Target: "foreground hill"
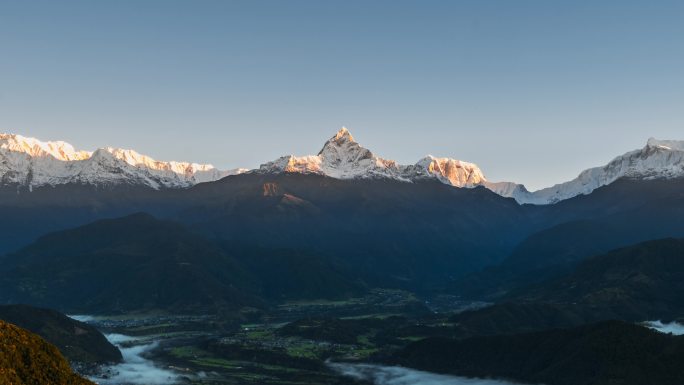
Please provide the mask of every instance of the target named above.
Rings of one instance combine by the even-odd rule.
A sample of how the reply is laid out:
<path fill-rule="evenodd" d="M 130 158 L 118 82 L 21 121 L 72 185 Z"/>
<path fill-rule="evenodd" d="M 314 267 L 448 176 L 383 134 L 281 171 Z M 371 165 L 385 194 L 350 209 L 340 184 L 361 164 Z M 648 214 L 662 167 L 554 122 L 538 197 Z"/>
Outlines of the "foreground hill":
<path fill-rule="evenodd" d="M 258 290 L 254 294 L 270 302 L 279 302 L 285 300 L 337 299 L 344 299 L 361 295 L 367 291 L 367 286 L 350 265 L 339 259 L 319 253 L 294 249 L 257 247 L 225 242 L 221 244 L 228 254 L 233 255 L 243 268 L 250 273 Z"/>
<path fill-rule="evenodd" d="M 614 319 L 616 315 L 608 309 L 594 309 L 581 306 L 538 302 L 505 302 L 478 309 L 455 314 L 449 320 L 456 325 L 454 335 L 460 337 L 466 337 L 521 333 L 553 329 L 574 327 L 593 322 Z"/>
<path fill-rule="evenodd" d="M 562 304 L 570 304 L 598 309 L 608 309 L 620 318 L 630 320 L 649 320 L 660 319 L 669 320 L 684 316 L 684 298 L 681 294 L 684 290 L 684 239 L 661 239 L 615 250 L 600 256 L 590 258 L 581 263 L 575 271 L 568 275 L 536 286 L 520 289 L 510 295 L 518 300 L 530 302 L 548 302 Z"/>
<path fill-rule="evenodd" d="M 684 358 L 684 338 L 659 333 L 641 326 L 615 321 L 608 321 L 570 329 L 561 329 L 532 333 L 469 338 L 461 340 L 442 338 L 430 338 L 411 344 L 395 356 L 395 363 L 423 370 L 467 376 L 502 378 L 534 384 L 539 383 L 550 385 L 676 385 L 684 383 L 684 367 L 680 364 Z"/>
<path fill-rule="evenodd" d="M 60 354 L 59 350 L 42 339 L 38 336 L 11 324 L 0 321 L 0 384 L 23 385 L 48 384 L 73 385 L 92 385 L 93 383 L 82 378 L 73 372 L 65 358 Z"/>
<path fill-rule="evenodd" d="M 233 259 L 225 255 L 220 248 L 174 222 L 160 221 L 144 213 L 127 217 L 101 221 L 71 230 L 50 234 L 18 252 L 4 257 L 0 273 L 4 301 L 62 308 L 70 311 L 108 313 L 146 309 L 156 309 L 193 311 L 216 307 L 232 309 L 256 302 L 248 293 L 249 278 Z"/>
<path fill-rule="evenodd" d="M 147 214 L 135 214 L 127 217 L 103 220 L 73 229 L 49 234 L 27 247 L 0 259 L 0 301 L 7 303 L 28 303 L 33 305 L 54 307 L 73 312 L 108 314 L 120 312 L 160 310 L 181 313 L 233 311 L 245 307 L 264 307 L 268 302 L 295 299 L 346 298 L 364 293 L 367 287 L 351 271 L 351 267 L 338 260 L 315 253 L 281 248 L 276 249 L 211 240 L 175 222 L 157 219 Z"/>
<path fill-rule="evenodd" d="M 619 249 L 585 260 L 572 272 L 542 283 L 518 288 L 509 293 L 502 302 L 483 308 L 453 315 L 451 321 L 457 325 L 457 336 L 473 336 L 520 333 L 556 328 L 568 328 L 599 321 L 617 319 L 633 322 L 658 320 L 669 321 L 684 317 L 684 300 L 681 295 L 684 290 L 684 239 L 662 239 L 642 243 Z"/>
<path fill-rule="evenodd" d="M 550 226 L 530 235 L 519 243 L 501 263 L 471 275 L 452 284 L 452 292 L 473 298 L 500 298 L 517 287 L 545 281 L 571 272 L 585 259 L 640 242 L 669 237 L 684 238 L 684 198 L 681 193 L 684 183 L 684 179 L 639 181 L 623 179 L 594 191 L 591 195 L 578 197 L 542 209 L 541 214 Z"/>
<path fill-rule="evenodd" d="M 0 305 L 0 319 L 18 326 L 37 334 L 58 348 L 69 361 L 74 362 L 93 364 L 102 364 L 121 361 L 122 356 L 119 350 L 113 345 L 95 328 L 85 323 L 77 321 L 53 310 L 33 307 L 25 305 Z"/>

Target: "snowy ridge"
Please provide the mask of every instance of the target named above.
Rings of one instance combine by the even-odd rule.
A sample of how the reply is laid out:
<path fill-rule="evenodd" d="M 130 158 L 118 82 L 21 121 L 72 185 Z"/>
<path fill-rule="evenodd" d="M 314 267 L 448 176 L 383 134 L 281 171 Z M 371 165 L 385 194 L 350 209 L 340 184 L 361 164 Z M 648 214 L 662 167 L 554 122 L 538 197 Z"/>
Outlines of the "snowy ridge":
<path fill-rule="evenodd" d="M 323 175 L 339 179 L 390 179 L 406 182 L 434 179 L 451 186 L 468 188 L 482 186 L 502 196 L 513 198 L 520 204 L 551 204 L 577 196 L 588 194 L 623 177 L 642 180 L 684 178 L 684 141 L 649 139 L 645 147 L 617 157 L 606 165 L 586 170 L 573 180 L 534 192 L 528 191 L 524 185 L 508 182 L 490 182 L 476 164 L 450 158 L 440 158 L 429 155 L 410 165 L 400 165 L 395 161 L 381 158 L 355 141 L 349 130 L 343 127 L 327 141 L 317 155 L 299 156 L 288 155 L 264 164 L 251 172 L 265 174 L 298 173 Z M 91 152 L 75 150 L 70 144 L 61 141 L 47 142 L 12 134 L 0 134 L 0 185 L 12 185 L 32 187 L 73 183 L 97 185 L 145 185 L 156 189 L 189 187 L 198 183 L 214 181 L 226 176 L 247 172 L 247 169 L 219 170 L 210 165 L 193 163 L 158 161 L 134 151 L 108 147 Z"/>
<path fill-rule="evenodd" d="M 520 204 L 551 204 L 580 195 L 586 195 L 598 188 L 609 184 L 621 178 L 646 179 L 668 179 L 684 177 L 684 141 L 663 140 L 649 139 L 646 146 L 640 150 L 632 151 L 616 158 L 604 166 L 585 170 L 574 180 L 533 192 L 528 191 L 524 185 L 511 182 L 489 182 L 476 164 L 449 158 L 438 158 L 428 155 L 413 165 L 399 165 L 394 161 L 381 158 L 359 145 L 346 128 L 342 128 L 337 134 L 327 141 L 319 154 L 300 157 L 290 155 L 262 165 L 256 172 L 263 173 L 313 173 L 340 179 L 373 178 L 386 178 L 409 182 L 432 178 L 456 187 L 472 187 L 483 186 L 502 196 L 513 198 Z"/>
<path fill-rule="evenodd" d="M 437 178 L 444 183 L 459 187 L 471 187 L 486 183 L 486 178 L 482 172 L 476 164 L 462 161 L 450 158 L 437 158 L 429 155 L 418 161 L 414 167 L 418 168 L 419 172 L 426 173 Z"/>
<path fill-rule="evenodd" d="M 0 134 L 0 150 L 6 150 L 14 152 L 21 152 L 33 157 L 42 157 L 51 156 L 56 159 L 64 161 L 83 160 L 90 157 L 93 153 L 86 151 L 76 151 L 73 146 L 63 141 L 47 142 L 42 142 L 34 138 L 25 137 L 20 135 L 8 134 Z"/>
<path fill-rule="evenodd" d="M 318 174 L 340 179 L 386 178 L 408 182 L 430 178 L 436 178 L 444 183 L 459 187 L 474 187 L 486 181 L 480 169 L 474 164 L 448 158 L 437 158 L 428 156 L 420 160 L 414 165 L 400 165 L 394 161 L 381 158 L 357 143 L 349 131 L 344 127 L 324 144 L 319 154 L 299 157 L 291 155 L 282 157 L 264 164 L 255 172 L 267 174 L 278 173 L 307 173 Z"/>
<path fill-rule="evenodd" d="M 598 188 L 609 184 L 621 178 L 648 180 L 655 179 L 671 179 L 684 177 L 684 141 L 662 140 L 650 138 L 645 147 L 639 150 L 634 150 L 615 158 L 606 165 L 585 170 L 576 178 L 570 181 L 547 188 L 533 192 L 528 192 L 522 185 L 520 190 L 513 191 L 507 195 L 500 194 L 504 196 L 514 197 L 519 203 L 546 204 L 551 204 L 580 195 L 586 195 Z"/>
<path fill-rule="evenodd" d="M 12 134 L 0 134 L 0 184 L 33 187 L 74 183 L 97 185 L 115 185 L 119 184 L 144 185 L 157 189 L 162 188 L 175 188 L 188 187 L 198 183 L 216 180 L 228 175 L 231 175 L 246 171 L 241 169 L 224 171 L 218 170 L 210 165 L 180 162 L 161 162 L 133 151 L 113 148 L 99 149 L 93 152 L 76 150 L 70 144 L 63 142 L 43 142 L 36 139 Z"/>
<path fill-rule="evenodd" d="M 398 177 L 400 172 L 398 167 L 394 161 L 388 161 L 378 157 L 368 150 L 360 146 L 354 139 L 351 134 L 346 128 L 342 128 L 331 138 L 325 144 L 318 155 L 303 156 L 299 157 L 291 155 L 282 157 L 262 165 L 257 172 L 264 173 L 308 173 L 319 174 L 341 179 L 367 178 L 374 177 Z"/>

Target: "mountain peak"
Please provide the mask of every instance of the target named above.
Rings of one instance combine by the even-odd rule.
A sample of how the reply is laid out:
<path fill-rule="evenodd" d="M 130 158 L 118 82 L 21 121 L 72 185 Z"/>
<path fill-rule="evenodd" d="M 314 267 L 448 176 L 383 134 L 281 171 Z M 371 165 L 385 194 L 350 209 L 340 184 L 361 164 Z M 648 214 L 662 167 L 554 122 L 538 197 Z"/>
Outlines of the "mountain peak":
<path fill-rule="evenodd" d="M 94 152 L 78 150 L 68 143 L 61 141 L 52 141 L 44 142 L 34 138 L 8 133 L 0 133 L 0 180 L 5 184 L 14 184 L 32 187 L 37 186 L 73 183 L 103 185 L 122 184 L 120 183 L 148 185 L 153 188 L 170 187 L 174 188 L 191 186 L 197 183 L 213 181 L 245 170 L 220 171 L 207 164 L 158 161 L 134 151 L 108 147 L 98 149 Z"/>
<path fill-rule="evenodd" d="M 619 179 L 624 178 L 644 180 L 684 178 L 684 141 L 668 140 L 659 140 L 651 137 L 644 148 L 631 151 L 612 159 L 607 165 L 592 168 L 582 171 L 575 179 L 533 192 L 529 192 L 522 189 L 513 191 L 513 193 L 501 195 L 514 197 L 520 203 L 551 204 L 580 195 L 589 194 L 600 187 L 608 185 Z"/>
<path fill-rule="evenodd" d="M 338 141 L 343 140 L 351 142 L 355 142 L 355 141 L 349 130 L 345 127 L 343 126 L 336 134 L 335 136 L 331 138 L 331 140 Z"/>
<path fill-rule="evenodd" d="M 71 144 L 61 141 L 52 141 L 44 142 L 32 137 L 25 137 L 21 135 L 8 133 L 0 133 L 0 149 L 26 154 L 32 157 L 42 157 L 51 156 L 58 160 L 65 161 L 82 160 L 90 157 L 91 153 L 87 151 L 77 151 Z"/>
<path fill-rule="evenodd" d="M 352 135 L 346 127 L 342 127 L 336 134 L 327 141 L 317 155 L 322 161 L 326 161 L 336 169 L 343 163 L 353 163 L 362 159 L 369 159 L 375 156 L 368 150 L 355 141 Z"/>
<path fill-rule="evenodd" d="M 354 139 L 350 132 L 346 127 L 342 127 L 339 131 L 326 142 L 321 150 L 318 154 L 319 156 L 329 151 L 330 148 L 335 148 L 338 152 L 340 148 L 344 151 L 348 151 L 350 149 L 365 149 L 358 144 Z"/>
<path fill-rule="evenodd" d="M 407 182 L 431 178 L 435 178 L 446 184 L 458 187 L 472 187 L 486 183 L 486 179 L 479 168 L 475 164 L 449 158 L 438 158 L 431 156 L 427 156 L 413 165 L 401 165 L 393 160 L 381 158 L 355 141 L 352 135 L 346 127 L 342 127 L 336 134 L 327 141 L 319 153 L 315 156 L 286 156 L 262 165 L 257 172 L 264 173 L 309 173 L 320 174 L 339 179 L 376 178 L 392 179 Z"/>
<path fill-rule="evenodd" d="M 684 141 L 670 140 L 659 140 L 652 137 L 647 140 L 647 147 L 653 147 L 658 148 L 675 151 L 684 151 Z"/>
<path fill-rule="evenodd" d="M 439 158 L 431 155 L 427 155 L 416 163 L 416 166 L 423 168 L 428 173 L 435 176 L 443 182 L 458 187 L 472 187 L 487 182 L 485 176 L 476 164 L 455 159 L 449 158 Z"/>

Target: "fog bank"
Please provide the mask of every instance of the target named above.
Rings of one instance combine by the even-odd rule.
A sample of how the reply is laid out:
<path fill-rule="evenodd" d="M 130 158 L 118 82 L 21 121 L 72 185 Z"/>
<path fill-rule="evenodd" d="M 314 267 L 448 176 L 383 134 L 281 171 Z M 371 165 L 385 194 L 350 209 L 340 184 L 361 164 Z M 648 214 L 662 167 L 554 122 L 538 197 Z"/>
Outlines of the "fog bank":
<path fill-rule="evenodd" d="M 400 367 L 365 364 L 333 363 L 328 363 L 329 367 L 341 374 L 355 379 L 371 381 L 376 385 L 515 385 L 514 383 L 505 381 L 484 379 L 475 379 L 446 375 L 442 375 Z"/>
<path fill-rule="evenodd" d="M 667 323 L 663 323 L 659 321 L 649 321 L 645 323 L 645 326 L 663 333 L 677 335 L 684 335 L 684 325 L 680 324 L 676 322 Z"/>
<path fill-rule="evenodd" d="M 106 334 L 106 338 L 120 349 L 123 357 L 123 363 L 104 368 L 103 373 L 109 378 L 103 378 L 99 377 L 90 379 L 100 384 L 105 385 L 170 385 L 176 383 L 178 379 L 178 375 L 174 372 L 170 370 L 158 367 L 150 360 L 143 357 L 145 353 L 156 348 L 158 344 L 157 342 L 136 343 L 137 338 L 119 334 Z"/>

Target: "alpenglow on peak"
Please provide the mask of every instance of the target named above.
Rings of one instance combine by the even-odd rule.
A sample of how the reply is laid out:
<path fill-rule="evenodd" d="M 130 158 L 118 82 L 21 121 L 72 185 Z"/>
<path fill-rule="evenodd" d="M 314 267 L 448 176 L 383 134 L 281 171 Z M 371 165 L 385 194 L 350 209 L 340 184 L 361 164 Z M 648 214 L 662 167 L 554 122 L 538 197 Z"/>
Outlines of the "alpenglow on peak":
<path fill-rule="evenodd" d="M 349 130 L 345 127 L 343 126 L 336 134 L 331 140 L 333 139 L 337 141 L 339 140 L 343 140 L 352 142 L 356 142 L 355 141 Z"/>
<path fill-rule="evenodd" d="M 524 185 L 511 182 L 490 182 L 476 164 L 450 158 L 439 158 L 428 155 L 412 165 L 399 165 L 395 161 L 382 158 L 357 143 L 347 129 L 343 127 L 325 143 L 318 155 L 298 156 L 288 155 L 263 165 L 255 172 L 268 173 L 314 173 L 340 179 L 371 178 L 384 178 L 410 182 L 433 178 L 454 187 L 472 187 L 483 186 L 502 196 L 513 198 L 520 204 L 551 204 L 580 195 L 588 194 L 598 188 L 609 184 L 621 178 L 644 179 L 668 179 L 684 177 L 684 141 L 649 139 L 644 148 L 629 152 L 612 160 L 609 164 L 583 171 L 576 179 L 547 188 L 532 192 L 528 191 Z"/>
<path fill-rule="evenodd" d="M 339 179 L 389 179 L 406 182 L 434 179 L 451 186 L 468 188 L 482 186 L 502 196 L 513 198 L 520 204 L 552 204 L 580 195 L 586 195 L 621 178 L 645 180 L 684 178 L 684 141 L 649 139 L 643 148 L 628 152 L 615 158 L 606 165 L 585 170 L 573 180 L 533 192 L 528 191 L 524 185 L 511 182 L 490 182 L 476 164 L 445 157 L 425 156 L 414 164 L 402 165 L 393 160 L 382 158 L 358 143 L 347 128 L 343 127 L 326 141 L 317 155 L 298 156 L 287 155 L 262 165 L 251 173 L 273 174 L 290 173 L 317 174 Z M 119 185 L 141 185 L 156 189 L 190 187 L 198 183 L 215 181 L 226 176 L 247 172 L 247 169 L 219 170 L 208 164 L 158 161 L 131 150 L 106 147 L 91 151 L 76 150 L 71 144 L 61 141 L 44 141 L 15 134 L 0 134 L 0 185 L 33 187 L 78 184 L 110 186 Z"/>
<path fill-rule="evenodd" d="M 449 158 L 437 158 L 428 156 L 411 165 L 400 165 L 396 161 L 382 158 L 365 148 L 355 141 L 350 131 L 343 126 L 338 132 L 327 141 L 317 155 L 300 156 L 288 155 L 262 165 L 256 172 L 265 173 L 309 173 L 318 174 L 340 179 L 385 178 L 408 182 L 434 178 L 444 183 L 458 187 L 473 187 L 486 183 L 486 179 L 480 169 L 475 164 Z"/>
<path fill-rule="evenodd" d="M 48 185 L 52 186 L 71 183 L 97 185 L 142 185 L 154 188 L 175 188 L 188 187 L 197 183 L 213 181 L 245 170 L 220 171 L 209 165 L 184 162 L 166 162 L 158 161 L 134 151 L 108 147 L 98 149 L 94 151 L 77 151 L 71 144 L 61 141 L 52 141 L 44 142 L 37 139 L 14 134 L 0 134 L 0 184 L 23 186 L 30 188 Z"/>

